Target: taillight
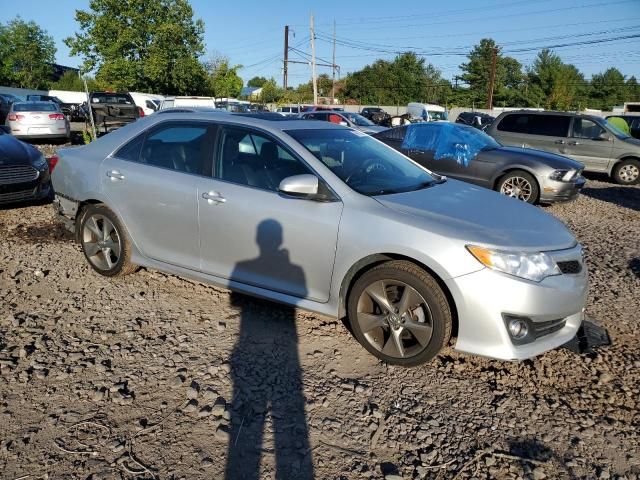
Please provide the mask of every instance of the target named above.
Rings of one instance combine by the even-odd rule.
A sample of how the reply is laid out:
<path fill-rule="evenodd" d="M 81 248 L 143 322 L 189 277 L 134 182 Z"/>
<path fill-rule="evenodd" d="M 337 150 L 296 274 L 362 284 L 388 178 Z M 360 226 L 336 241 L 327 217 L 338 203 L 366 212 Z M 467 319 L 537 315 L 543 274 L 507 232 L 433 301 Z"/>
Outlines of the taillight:
<path fill-rule="evenodd" d="M 65 118 L 64 114 L 58 113 L 54 113 L 56 114 L 49 114 L 49 119 L 56 120 L 64 120 Z"/>
<path fill-rule="evenodd" d="M 58 163 L 59 157 L 55 155 L 50 157 L 49 158 L 48 156 L 47 161 L 49 165 L 49 170 L 51 174 Z"/>
<path fill-rule="evenodd" d="M 141 118 L 145 116 L 144 110 L 141 107 L 137 107 L 140 119 Z"/>
<path fill-rule="evenodd" d="M 9 121 L 15 121 L 24 119 L 25 117 L 24 115 L 10 114 L 7 117 Z"/>

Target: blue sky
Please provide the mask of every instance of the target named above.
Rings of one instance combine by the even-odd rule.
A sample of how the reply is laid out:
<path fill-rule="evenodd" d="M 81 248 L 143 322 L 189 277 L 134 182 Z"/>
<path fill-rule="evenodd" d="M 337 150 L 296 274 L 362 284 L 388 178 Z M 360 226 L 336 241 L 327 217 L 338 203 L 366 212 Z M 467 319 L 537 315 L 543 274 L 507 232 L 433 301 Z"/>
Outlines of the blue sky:
<path fill-rule="evenodd" d="M 332 50 L 329 40 L 335 19 L 338 40 L 336 61 L 344 75 L 380 58 L 393 58 L 393 51 L 412 49 L 419 51 L 449 79 L 459 73 L 458 65 L 465 60 L 464 54 L 483 37 L 493 37 L 504 50 L 528 66 L 535 56 L 537 47 L 612 38 L 629 37 L 640 32 L 640 0 L 460 0 L 453 2 L 414 0 L 393 1 L 387 0 L 325 0 L 318 2 L 299 0 L 249 0 L 239 1 L 191 0 L 196 17 L 204 19 L 206 49 L 228 55 L 234 64 L 245 65 L 239 73 L 246 80 L 255 75 L 272 76 L 282 83 L 283 27 L 288 24 L 291 29 L 290 44 L 302 52 L 310 53 L 309 36 L 309 15 L 313 10 L 318 34 L 317 56 L 330 62 Z M 77 67 L 82 60 L 71 56 L 62 39 L 77 31 L 74 10 L 87 8 L 90 0 L 0 0 L 0 21 L 5 22 L 18 15 L 41 25 L 56 41 L 58 63 Z M 574 64 L 588 77 L 610 66 L 616 66 L 626 75 L 640 77 L 640 37 L 623 39 L 608 43 L 595 43 L 555 48 L 565 62 Z M 310 78 L 310 67 L 291 64 L 289 85 L 305 82 Z M 305 55 L 292 52 L 290 59 L 303 60 Z M 319 67 L 318 73 L 330 73 L 330 69 Z"/>

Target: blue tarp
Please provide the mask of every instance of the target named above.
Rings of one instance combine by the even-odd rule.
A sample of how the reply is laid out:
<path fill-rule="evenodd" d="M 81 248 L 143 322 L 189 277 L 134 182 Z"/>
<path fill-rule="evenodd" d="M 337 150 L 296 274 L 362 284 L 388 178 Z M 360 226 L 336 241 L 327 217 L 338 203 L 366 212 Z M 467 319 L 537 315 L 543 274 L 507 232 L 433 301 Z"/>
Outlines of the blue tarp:
<path fill-rule="evenodd" d="M 480 133 L 469 128 L 463 128 L 458 125 L 449 123 L 441 123 L 435 124 L 431 123 L 421 123 L 409 125 L 401 148 L 409 150 L 416 150 L 433 151 L 435 160 L 447 158 L 455 159 L 460 164 L 467 166 L 487 144 Z"/>

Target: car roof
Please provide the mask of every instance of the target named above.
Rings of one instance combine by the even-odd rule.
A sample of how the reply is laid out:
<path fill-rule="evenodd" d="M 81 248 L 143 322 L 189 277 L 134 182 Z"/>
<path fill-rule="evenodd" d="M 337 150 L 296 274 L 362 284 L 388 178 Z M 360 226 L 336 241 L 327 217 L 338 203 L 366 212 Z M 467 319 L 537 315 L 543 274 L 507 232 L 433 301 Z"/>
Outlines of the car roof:
<path fill-rule="evenodd" d="M 202 109 L 194 109 L 191 111 L 185 111 L 186 109 L 179 108 L 175 110 L 167 109 L 162 116 L 163 120 L 213 120 L 242 125 L 272 129 L 283 130 L 322 129 L 340 129 L 345 127 L 327 122 L 311 122 L 307 120 L 299 119 L 293 119 L 273 113 L 232 113 L 224 111 L 218 111 Z M 155 115 L 148 117 L 152 119 Z"/>

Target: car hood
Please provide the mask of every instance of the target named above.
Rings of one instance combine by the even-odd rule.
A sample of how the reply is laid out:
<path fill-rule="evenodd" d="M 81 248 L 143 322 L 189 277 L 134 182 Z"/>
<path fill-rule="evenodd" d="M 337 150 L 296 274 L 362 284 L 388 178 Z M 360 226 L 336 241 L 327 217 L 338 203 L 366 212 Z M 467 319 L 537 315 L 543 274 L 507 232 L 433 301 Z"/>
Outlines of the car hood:
<path fill-rule="evenodd" d="M 584 165 L 581 163 L 564 156 L 540 150 L 528 148 L 503 146 L 494 150 L 483 152 L 489 154 L 493 152 L 503 155 L 507 155 L 516 161 L 527 164 L 531 164 L 531 162 L 538 162 L 543 163 L 554 169 L 583 169 Z"/>
<path fill-rule="evenodd" d="M 387 127 L 373 125 L 371 126 L 357 126 L 355 127 L 356 129 L 368 134 L 372 134 L 384 131 L 388 129 Z"/>
<path fill-rule="evenodd" d="M 437 234 L 469 243 L 508 249 L 546 251 L 570 248 L 576 244 L 575 238 L 562 222 L 539 208 L 480 187 L 450 179 L 445 182 L 418 191 L 373 197 L 381 204 L 408 216 L 404 220 Z"/>
<path fill-rule="evenodd" d="M 34 147 L 17 139 L 11 135 L 7 134 L 0 134 L 0 166 L 15 165 L 30 165 L 32 160 L 39 155 L 39 151 Z"/>

